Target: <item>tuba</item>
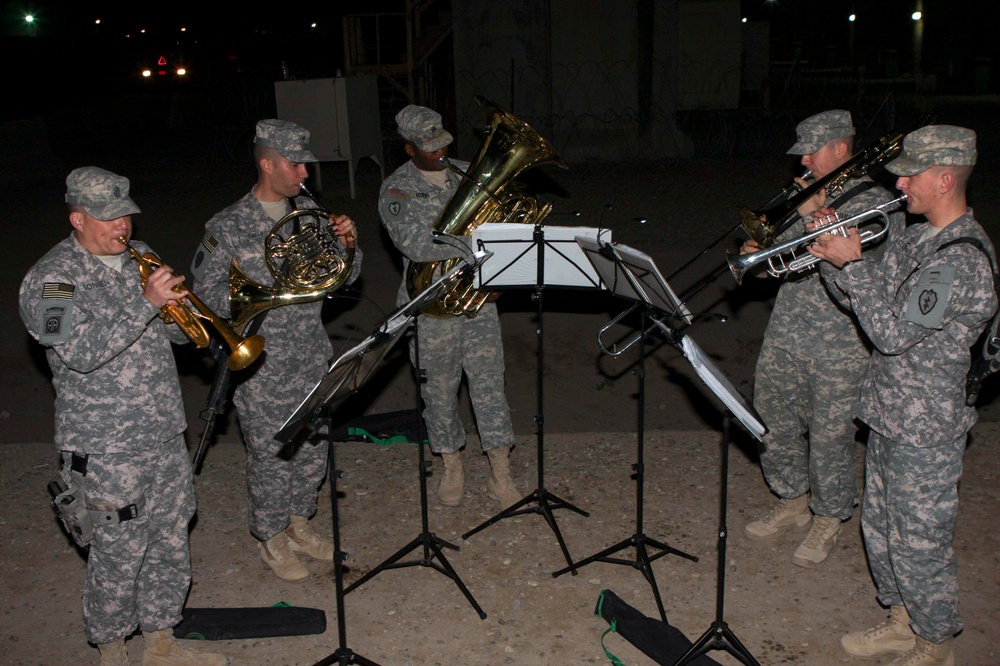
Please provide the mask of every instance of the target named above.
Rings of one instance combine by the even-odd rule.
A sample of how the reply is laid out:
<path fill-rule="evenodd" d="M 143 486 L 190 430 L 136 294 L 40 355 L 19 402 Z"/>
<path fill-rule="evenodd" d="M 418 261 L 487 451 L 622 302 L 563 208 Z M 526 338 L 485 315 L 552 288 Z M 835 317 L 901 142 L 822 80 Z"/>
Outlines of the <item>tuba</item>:
<path fill-rule="evenodd" d="M 180 302 L 174 305 L 168 304 L 161 308 L 160 315 L 164 322 L 176 324 L 198 348 L 204 348 L 209 345 L 211 337 L 203 322 L 211 324 L 231 350 L 227 364 L 230 370 L 235 371 L 243 369 L 253 363 L 263 350 L 265 345 L 264 336 L 256 335 L 249 338 L 243 338 L 230 328 L 228 324 L 211 310 L 193 293 L 189 291 L 186 298 L 197 311 L 193 311 L 189 306 Z M 143 287 L 151 274 L 164 264 L 152 251 L 140 255 L 123 235 L 117 239 L 126 247 L 130 255 L 138 264 Z M 182 283 L 174 287 L 174 291 L 179 292 L 186 289 Z"/>
<path fill-rule="evenodd" d="M 512 223 L 537 224 L 549 214 L 552 204 L 539 207 L 537 200 L 525 192 L 514 180 L 523 170 L 545 162 L 553 162 L 563 168 L 568 167 L 549 143 L 528 125 L 497 105 L 477 95 L 476 100 L 483 108 L 488 120 L 484 140 L 476 157 L 465 173 L 448 165 L 464 178 L 439 216 L 434 228 L 435 235 L 468 236 L 482 224 L 507 222 Z M 429 316 L 444 318 L 460 315 L 474 317 L 487 299 L 488 293 L 473 288 L 474 276 L 470 275 L 461 279 L 442 296 L 428 304 L 421 311 Z M 406 287 L 411 300 L 463 260 L 455 258 L 433 262 L 409 263 L 406 276 Z"/>
<path fill-rule="evenodd" d="M 856 154 L 838 169 L 817 180 L 775 206 L 753 211 L 744 206 L 738 207 L 743 231 L 763 249 L 771 247 L 775 239 L 796 221 L 797 208 L 823 188 L 829 197 L 839 196 L 843 191 L 845 184 L 850 180 L 862 177 L 896 157 L 902 149 L 904 137 L 910 132 L 923 126 L 932 120 L 932 114 L 928 114 L 902 129 L 894 130 L 884 135 L 862 151 Z"/>
<path fill-rule="evenodd" d="M 294 210 L 277 221 L 265 239 L 264 255 L 267 268 L 275 280 L 275 286 L 269 287 L 255 282 L 246 275 L 235 259 L 231 262 L 229 281 L 230 309 L 234 329 L 241 333 L 257 315 L 271 308 L 320 300 L 343 286 L 353 271 L 355 252 L 355 239 L 349 239 L 346 246 L 342 246 L 333 233 L 328 221 L 330 214 L 303 184 L 299 184 L 303 193 L 317 203 L 318 208 Z"/>

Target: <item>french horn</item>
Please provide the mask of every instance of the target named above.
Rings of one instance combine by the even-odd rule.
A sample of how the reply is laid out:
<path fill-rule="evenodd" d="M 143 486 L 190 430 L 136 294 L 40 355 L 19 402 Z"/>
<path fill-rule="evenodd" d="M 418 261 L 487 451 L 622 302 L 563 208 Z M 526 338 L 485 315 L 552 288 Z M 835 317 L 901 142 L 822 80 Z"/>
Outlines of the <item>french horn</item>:
<path fill-rule="evenodd" d="M 488 120 L 484 139 L 477 155 L 465 173 L 453 167 L 462 177 L 462 181 L 439 216 L 434 228 L 436 235 L 469 237 L 475 229 L 486 223 L 513 223 L 538 224 L 550 213 L 551 204 L 541 205 L 513 180 L 526 169 L 549 161 L 567 169 L 566 164 L 549 143 L 527 124 L 496 104 L 477 95 L 476 100 L 483 108 Z M 489 293 L 473 288 L 474 276 L 463 278 L 442 296 L 420 310 L 431 317 L 444 318 L 462 315 L 474 317 L 487 299 Z M 411 299 L 428 287 L 454 267 L 461 258 L 429 262 L 413 262 L 408 267 L 406 277 L 407 291 Z"/>
<path fill-rule="evenodd" d="M 276 284 L 271 287 L 256 283 L 243 272 L 235 258 L 231 262 L 229 280 L 230 310 L 233 328 L 241 333 L 257 315 L 272 308 L 321 300 L 342 287 L 350 277 L 353 270 L 356 248 L 354 239 L 348 239 L 345 246 L 340 244 L 328 220 L 331 215 L 304 186 L 300 185 L 302 192 L 317 203 L 318 208 L 294 210 L 277 221 L 265 239 L 264 246 L 265 263 Z"/>

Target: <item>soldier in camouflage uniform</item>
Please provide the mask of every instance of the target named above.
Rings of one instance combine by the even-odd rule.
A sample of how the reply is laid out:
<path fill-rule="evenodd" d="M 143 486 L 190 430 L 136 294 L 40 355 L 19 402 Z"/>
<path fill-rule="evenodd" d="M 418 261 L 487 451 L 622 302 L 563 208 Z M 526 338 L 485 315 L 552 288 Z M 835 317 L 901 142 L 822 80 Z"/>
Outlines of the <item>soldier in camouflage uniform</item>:
<path fill-rule="evenodd" d="M 224 655 L 191 652 L 173 640 L 172 628 L 179 622 L 191 579 L 188 527 L 195 510 L 192 472 L 183 435 L 186 425 L 178 377 L 170 343 L 187 342 L 184 332 L 160 319 L 160 309 L 183 295 L 171 290 L 184 280 L 163 265 L 144 282 L 118 237 L 131 238 L 131 215 L 141 212 L 129 196 L 129 180 L 97 167 L 81 167 L 68 174 L 66 198 L 73 233 L 50 250 L 29 271 L 20 288 L 20 315 L 30 334 L 44 346 L 55 386 L 55 441 L 64 461 L 61 479 L 85 508 L 85 524 L 76 535 L 81 546 L 90 546 L 83 595 L 84 624 L 88 640 L 99 647 L 102 666 L 128 665 L 125 639 L 141 627 L 145 645 L 143 664 L 227 664 Z M 139 253 L 150 251 L 144 243 L 132 241 Z"/>
<path fill-rule="evenodd" d="M 849 311 L 835 302 L 815 269 L 804 273 L 786 274 L 777 295 L 756 366 L 754 386 L 754 404 L 769 430 L 761 445 L 760 458 L 766 481 L 780 500 L 768 515 L 745 526 L 748 538 L 763 540 L 790 529 L 812 528 L 791 557 L 794 564 L 808 569 L 823 563 L 836 544 L 843 520 L 851 518 L 858 497 L 855 416 L 859 385 L 871 350 Z M 849 111 L 829 110 L 806 119 L 797 126 L 797 141 L 787 153 L 802 156 L 801 162 L 817 180 L 837 171 L 852 157 L 854 129 Z M 827 201 L 824 188 L 799 207 L 800 218 L 774 242 L 779 244 L 806 233 L 805 223 L 833 208 L 846 218 L 864 212 L 894 198 L 888 191 L 864 176 L 845 181 L 842 194 Z M 902 212 L 892 215 L 889 235 L 903 228 Z M 743 252 L 754 252 L 761 248 L 752 240 L 745 242 Z M 869 252 L 879 253 L 884 244 Z"/>
<path fill-rule="evenodd" d="M 333 561 L 333 544 L 315 532 L 308 520 L 317 512 L 318 492 L 325 478 L 329 442 L 309 443 L 299 449 L 290 461 L 277 457 L 282 445 L 273 436 L 325 374 L 334 351 L 321 317 L 323 299 L 269 309 L 258 332 L 267 339 L 264 357 L 242 373 L 233 398 L 247 451 L 248 520 L 251 533 L 257 538 L 260 557 L 281 580 L 299 582 L 311 574 L 297 556 L 299 552 L 322 561 Z M 268 118 L 257 122 L 254 155 L 258 176 L 255 186 L 243 198 L 208 220 L 205 236 L 192 265 L 200 298 L 218 312 L 229 312 L 229 269 L 233 258 L 251 280 L 269 287 L 275 282 L 265 263 L 264 241 L 276 222 L 294 209 L 316 208 L 316 203 L 300 194 L 302 182 L 309 176 L 305 163 L 318 161 L 308 149 L 309 132 L 295 123 Z M 341 244 L 355 243 L 358 235 L 353 221 L 345 215 L 330 215 L 330 221 Z M 357 248 L 349 283 L 355 280 L 361 268 L 361 251 Z"/>
<path fill-rule="evenodd" d="M 495 302 L 486 302 L 475 317 L 438 318 L 422 316 L 418 323 L 419 364 L 427 375 L 421 389 L 430 448 L 443 457 L 445 469 L 439 488 L 439 500 L 446 506 L 458 506 L 464 494 L 464 472 L 460 450 L 466 442 L 465 429 L 458 410 L 458 391 L 465 371 L 482 446 L 490 461 L 491 473 L 487 483 L 487 494 L 507 509 L 523 497 L 513 485 L 509 469 L 509 453 L 514 441 L 510 412 L 504 390 L 504 363 L 500 325 Z M 404 273 L 411 262 L 429 262 L 464 256 L 470 251 L 463 242 L 469 239 L 451 238 L 437 245 L 431 232 L 439 215 L 459 185 L 461 177 L 442 164 L 453 136 L 442 127 L 440 114 L 428 108 L 410 105 L 396 115 L 398 129 L 411 160 L 400 167 L 384 181 L 379 194 L 379 210 L 383 223 L 395 245 L 403 255 Z M 405 278 L 398 292 L 397 303 L 401 305 L 409 301 Z M 456 167 L 466 171 L 469 162 L 453 161 Z"/>
<path fill-rule="evenodd" d="M 924 127 L 905 136 L 902 154 L 886 167 L 899 177 L 896 186 L 908 196 L 908 212 L 925 216 L 928 222 L 913 224 L 890 243 L 881 262 L 862 257 L 856 237 L 822 235 L 811 253 L 825 260 L 820 269 L 847 297 L 875 348 L 861 392 L 859 418 L 870 427 L 862 524 L 869 562 L 881 603 L 890 607 L 890 620 L 872 629 L 843 636 L 841 643 L 848 655 L 871 659 L 883 654 L 903 654 L 893 664 L 910 666 L 953 665 L 952 637 L 962 628 L 958 610 L 957 566 L 952 546 L 967 433 L 976 419 L 976 409 L 966 404 L 965 379 L 970 366 L 970 349 L 998 307 L 993 278 L 996 256 L 990 240 L 966 203 L 966 185 L 976 159 L 976 133 L 964 128 L 943 125 Z"/>

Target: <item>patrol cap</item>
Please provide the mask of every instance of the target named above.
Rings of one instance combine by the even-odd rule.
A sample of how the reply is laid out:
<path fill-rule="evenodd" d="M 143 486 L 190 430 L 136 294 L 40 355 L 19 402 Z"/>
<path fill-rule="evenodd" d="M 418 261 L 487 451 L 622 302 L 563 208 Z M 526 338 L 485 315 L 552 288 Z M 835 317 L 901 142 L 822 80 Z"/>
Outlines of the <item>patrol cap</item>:
<path fill-rule="evenodd" d="M 254 144 L 274 149 L 285 158 L 295 163 L 318 162 L 318 158 L 307 148 L 310 136 L 309 131 L 293 122 L 274 119 L 258 120 Z"/>
<path fill-rule="evenodd" d="M 94 166 L 75 168 L 66 179 L 67 190 L 65 200 L 67 204 L 82 207 L 88 215 L 103 222 L 142 212 L 129 196 L 129 180 L 124 177 Z"/>
<path fill-rule="evenodd" d="M 855 135 L 855 129 L 853 125 L 850 112 L 845 110 L 829 110 L 814 115 L 800 122 L 796 128 L 797 142 L 786 153 L 794 155 L 806 155 L 816 152 L 831 140 Z"/>
<path fill-rule="evenodd" d="M 971 166 L 975 164 L 977 156 L 976 143 L 976 133 L 970 129 L 949 125 L 928 125 L 904 136 L 902 152 L 897 158 L 886 165 L 886 169 L 897 176 L 915 176 L 933 166 Z"/>
<path fill-rule="evenodd" d="M 408 105 L 395 116 L 400 136 L 404 139 L 413 143 L 416 147 L 425 152 L 434 152 L 450 144 L 453 140 L 452 135 L 443 128 L 441 115 L 432 109 L 415 105 Z"/>

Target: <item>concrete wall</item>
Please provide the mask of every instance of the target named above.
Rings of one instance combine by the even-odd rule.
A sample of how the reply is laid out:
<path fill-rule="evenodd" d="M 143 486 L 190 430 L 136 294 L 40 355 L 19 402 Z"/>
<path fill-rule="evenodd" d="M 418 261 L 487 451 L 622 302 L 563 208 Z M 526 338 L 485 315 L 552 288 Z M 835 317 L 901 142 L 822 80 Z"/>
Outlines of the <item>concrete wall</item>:
<path fill-rule="evenodd" d="M 472 98 L 481 94 L 509 110 L 552 142 L 567 161 L 638 159 L 690 156 L 692 142 L 676 128 L 675 113 L 678 108 L 734 108 L 739 92 L 740 39 L 739 4 L 734 0 L 634 0 L 612 3 L 595 0 L 514 0 L 486 5 L 468 0 L 453 0 L 458 154 L 471 157 L 482 141 L 477 131 L 484 123 L 484 115 Z"/>

